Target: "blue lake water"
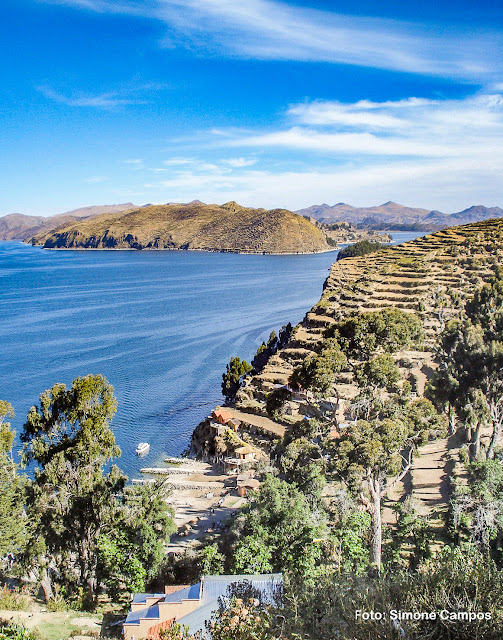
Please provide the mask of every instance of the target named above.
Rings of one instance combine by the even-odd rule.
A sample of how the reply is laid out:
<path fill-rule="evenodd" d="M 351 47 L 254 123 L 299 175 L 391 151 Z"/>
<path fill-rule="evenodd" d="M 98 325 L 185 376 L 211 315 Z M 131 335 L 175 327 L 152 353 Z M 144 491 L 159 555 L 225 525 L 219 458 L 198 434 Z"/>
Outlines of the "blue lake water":
<path fill-rule="evenodd" d="M 11 421 L 19 434 L 30 405 L 36 404 L 40 393 L 59 381 L 70 385 L 75 376 L 102 373 L 114 387 L 119 407 L 112 426 L 123 454 L 119 464 L 130 476 L 137 477 L 140 466 L 153 466 L 169 455 L 178 455 L 187 447 L 193 429 L 222 398 L 220 392 L 221 373 L 232 355 L 251 359 L 258 345 L 285 322 L 298 323 L 319 297 L 336 252 L 301 256 L 267 256 L 193 252 L 79 251 L 48 251 L 15 242 L 0 242 L 0 398 L 12 403 L 17 416 Z M 151 443 L 149 455 L 139 460 L 133 451 L 140 440 Z M 402 242 L 422 234 L 408 233 L 396 238 Z"/>

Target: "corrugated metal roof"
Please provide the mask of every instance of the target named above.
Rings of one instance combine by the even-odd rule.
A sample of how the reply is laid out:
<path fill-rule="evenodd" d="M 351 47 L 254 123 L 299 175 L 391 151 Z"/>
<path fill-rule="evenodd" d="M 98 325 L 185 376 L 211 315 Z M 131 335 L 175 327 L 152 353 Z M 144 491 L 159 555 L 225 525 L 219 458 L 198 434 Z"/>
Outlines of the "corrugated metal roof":
<path fill-rule="evenodd" d="M 261 574 L 259 575 L 238 575 L 204 576 L 202 579 L 202 589 L 201 602 L 204 605 L 223 596 L 227 595 L 229 586 L 235 583 L 246 581 L 263 593 L 265 599 L 271 602 L 274 600 L 275 591 L 282 583 L 282 574 Z"/>
<path fill-rule="evenodd" d="M 190 634 L 195 634 L 201 631 L 201 639 L 211 638 L 206 629 L 206 621 L 210 621 L 214 612 L 218 610 L 219 606 L 219 597 L 227 595 L 227 588 L 234 583 L 247 581 L 248 582 L 263 593 L 266 600 L 273 601 L 276 589 L 282 585 L 282 574 L 262 574 L 260 575 L 232 575 L 204 576 L 202 579 L 202 595 L 201 600 L 203 605 L 194 611 L 184 616 L 177 621 L 182 626 L 187 625 Z"/>
<path fill-rule="evenodd" d="M 189 634 L 193 635 L 198 632 L 202 632 L 201 638 L 205 638 L 209 637 L 206 632 L 206 621 L 211 619 L 213 612 L 219 608 L 219 604 L 218 601 L 214 601 L 204 606 L 200 607 L 194 611 L 184 616 L 177 621 L 183 630 L 184 626 L 188 627 Z"/>

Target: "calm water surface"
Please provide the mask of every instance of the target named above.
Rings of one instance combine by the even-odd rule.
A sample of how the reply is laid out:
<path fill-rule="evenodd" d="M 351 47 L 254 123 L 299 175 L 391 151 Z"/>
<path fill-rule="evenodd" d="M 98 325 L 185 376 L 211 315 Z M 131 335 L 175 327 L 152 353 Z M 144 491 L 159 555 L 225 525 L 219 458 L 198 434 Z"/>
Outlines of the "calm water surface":
<path fill-rule="evenodd" d="M 187 447 L 192 430 L 220 400 L 220 376 L 231 356 L 238 355 L 250 360 L 261 341 L 289 320 L 295 325 L 320 297 L 323 283 L 337 252 L 303 256 L 260 256 L 194 252 L 78 251 L 48 251 L 15 242 L 0 242 L 0 399 L 10 401 L 16 411 L 13 425 L 19 433 L 30 406 L 37 403 L 39 394 L 57 382 L 69 384 L 79 375 L 102 373 L 114 387 L 119 407 L 112 424 L 123 454 L 119 465 L 129 474 L 137 477 L 140 466 L 154 466 L 167 455 L 178 455 Z M 138 442 L 147 440 L 152 445 L 148 456 L 139 460 L 133 453 Z M 422 234 L 400 234 L 400 242 Z"/>

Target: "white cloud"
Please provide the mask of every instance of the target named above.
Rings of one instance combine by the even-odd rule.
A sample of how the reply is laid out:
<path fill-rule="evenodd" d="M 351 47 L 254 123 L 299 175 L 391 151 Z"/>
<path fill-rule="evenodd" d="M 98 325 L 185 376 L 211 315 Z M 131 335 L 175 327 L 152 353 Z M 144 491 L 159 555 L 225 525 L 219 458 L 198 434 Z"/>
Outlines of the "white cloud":
<path fill-rule="evenodd" d="M 333 12 L 294 6 L 274 0 L 138 0 L 45 0 L 53 3 L 69 5 L 100 12 L 129 14 L 152 18 L 166 23 L 168 30 L 164 45 L 168 47 L 186 46 L 210 53 L 268 60 L 322 61 L 464 79 L 493 78 L 503 70 L 499 54 L 502 44 L 501 34 L 487 29 L 482 32 L 454 25 L 423 25 L 386 19 L 344 15 Z"/>
<path fill-rule="evenodd" d="M 241 168 L 249 166 L 256 164 L 257 160 L 256 158 L 251 158 L 239 157 L 237 158 L 230 158 L 222 160 L 223 163 L 233 168 Z"/>
<path fill-rule="evenodd" d="M 105 93 L 97 95 L 87 95 L 80 93 L 70 96 L 66 96 L 58 92 L 47 86 L 43 85 L 35 88 L 50 100 L 73 107 L 88 107 L 102 109 L 113 109 L 122 106 L 137 104 L 147 104 L 147 101 L 134 98 L 119 98 L 116 93 Z"/>
<path fill-rule="evenodd" d="M 237 134 L 226 139 L 216 138 L 214 145 L 219 146 L 230 146 L 238 148 L 277 149 L 293 149 L 329 154 L 333 158 L 340 156 L 404 156 L 461 158 L 467 155 L 480 157 L 482 161 L 489 153 L 501 159 L 503 152 L 503 96 L 499 94 L 475 96 L 460 100 L 427 100 L 415 98 L 393 102 L 389 101 L 380 103 L 365 101 L 347 104 L 330 101 L 316 101 L 290 106 L 286 115 L 297 123 L 293 126 L 272 131 Z"/>
<path fill-rule="evenodd" d="M 175 165 L 173 166 L 183 165 L 194 164 L 195 160 L 192 158 L 174 157 L 176 158 L 171 158 L 163 161 L 163 164 L 168 165 Z"/>
<path fill-rule="evenodd" d="M 228 129 L 225 136 L 213 136 L 213 154 L 229 148 L 260 151 L 260 170 L 249 168 L 246 155 L 228 158 L 212 163 L 197 161 L 188 166 L 179 167 L 166 178 L 151 186 L 179 201 L 197 197 L 205 201 L 221 202 L 232 199 L 251 205 L 273 207 L 282 205 L 295 209 L 321 201 L 333 202 L 344 201 L 361 206 L 389 200 L 401 201 L 407 204 L 450 211 L 481 203 L 503 205 L 503 97 L 498 94 L 473 96 L 457 100 L 436 100 L 417 98 L 379 103 L 364 101 L 347 104 L 315 101 L 290 106 L 285 117 L 296 124 L 274 130 L 245 132 Z"/>

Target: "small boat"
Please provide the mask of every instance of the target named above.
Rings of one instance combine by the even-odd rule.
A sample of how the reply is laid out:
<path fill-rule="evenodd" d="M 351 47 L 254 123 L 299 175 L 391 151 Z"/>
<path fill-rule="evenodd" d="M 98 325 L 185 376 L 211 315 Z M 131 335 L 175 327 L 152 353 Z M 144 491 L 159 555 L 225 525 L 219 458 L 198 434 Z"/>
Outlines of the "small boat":
<path fill-rule="evenodd" d="M 150 444 L 145 442 L 140 442 L 142 443 L 139 443 L 135 451 L 137 455 L 142 456 L 140 455 L 144 455 L 149 452 L 150 446 Z"/>

